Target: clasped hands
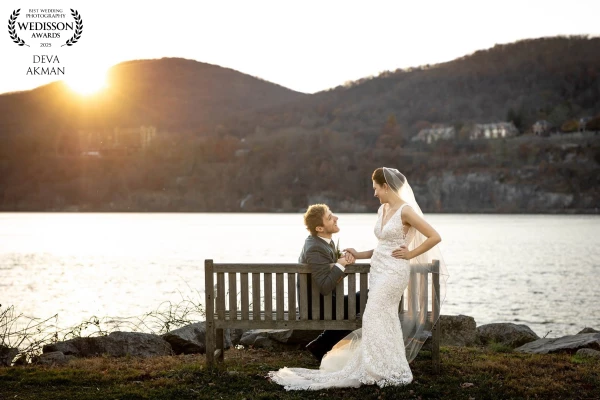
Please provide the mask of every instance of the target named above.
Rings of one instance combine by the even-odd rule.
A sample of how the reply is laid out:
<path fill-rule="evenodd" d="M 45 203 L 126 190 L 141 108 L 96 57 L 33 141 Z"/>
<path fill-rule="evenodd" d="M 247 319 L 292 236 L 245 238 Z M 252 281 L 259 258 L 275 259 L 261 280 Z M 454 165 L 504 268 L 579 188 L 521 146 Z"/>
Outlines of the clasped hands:
<path fill-rule="evenodd" d="M 355 263 L 356 259 L 354 255 L 346 249 L 344 249 L 341 256 L 338 260 L 337 262 L 342 265 L 344 266 Z"/>

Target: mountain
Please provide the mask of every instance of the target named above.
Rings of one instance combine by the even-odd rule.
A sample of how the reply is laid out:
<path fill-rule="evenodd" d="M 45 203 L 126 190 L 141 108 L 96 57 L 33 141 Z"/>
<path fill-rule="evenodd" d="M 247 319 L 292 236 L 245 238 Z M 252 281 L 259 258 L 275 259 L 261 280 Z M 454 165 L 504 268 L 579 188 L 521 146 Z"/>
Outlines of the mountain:
<path fill-rule="evenodd" d="M 391 115 L 397 121 L 406 139 L 417 134 L 420 129 L 438 123 L 453 125 L 460 129 L 465 124 L 490 122 L 511 119 L 523 133 L 537 120 L 546 119 L 558 127 L 568 119 L 597 115 L 600 111 L 600 38 L 574 37 L 550 37 L 494 46 L 449 62 L 381 73 L 378 77 L 367 78 L 255 114 L 249 118 L 232 120 L 229 125 L 235 133 L 243 137 L 257 125 L 271 131 L 301 125 L 369 136 L 374 140 Z"/>
<path fill-rule="evenodd" d="M 55 129 L 68 131 L 95 128 L 134 127 L 142 125 L 155 125 L 160 130 L 191 131 L 200 132 L 209 129 L 234 113 L 254 111 L 263 108 L 296 100 L 306 95 L 230 69 L 186 59 L 172 58 L 141 60 L 125 62 L 112 67 L 108 73 L 108 88 L 101 93 L 87 98 L 75 94 L 62 82 L 57 82 L 29 91 L 0 95 L 0 134 L 45 132 Z"/>
<path fill-rule="evenodd" d="M 33 91 L 0 96 L 0 131 L 21 134 L 0 136 L 0 210 L 55 211 L 300 211 L 310 203 L 326 202 L 337 212 L 363 212 L 377 210 L 369 177 L 376 167 L 396 167 L 406 174 L 425 212 L 596 213 L 600 210 L 600 138 L 598 125 L 589 132 L 539 137 L 527 133 L 536 119 L 546 119 L 559 127 L 581 117 L 600 116 L 600 38 L 558 37 L 522 41 L 483 50 L 450 62 L 385 73 L 313 95 L 305 95 L 229 70 L 188 60 L 168 59 L 122 63 L 111 70 L 111 89 L 94 98 L 80 99 L 57 83 Z M 159 127 L 157 136 L 142 146 L 119 148 L 93 143 L 97 151 L 90 151 L 90 141 L 77 141 L 77 129 L 132 127 L 151 123 Z M 508 120 L 513 120 L 522 134 L 513 138 L 469 140 L 466 135 L 471 124 Z M 441 140 L 430 145 L 409 140 L 421 129 L 436 124 L 453 125 L 459 135 L 453 140 Z"/>

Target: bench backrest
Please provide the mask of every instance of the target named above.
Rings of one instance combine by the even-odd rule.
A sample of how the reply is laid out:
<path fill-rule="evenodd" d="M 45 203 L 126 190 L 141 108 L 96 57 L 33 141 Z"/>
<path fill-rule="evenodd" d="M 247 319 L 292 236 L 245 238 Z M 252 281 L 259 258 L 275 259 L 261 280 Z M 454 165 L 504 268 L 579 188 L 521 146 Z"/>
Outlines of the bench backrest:
<path fill-rule="evenodd" d="M 360 316 L 356 316 L 356 299 L 354 295 L 348 296 L 348 319 L 344 318 L 344 294 L 355 294 L 358 288 L 361 293 L 367 293 L 370 264 L 354 264 L 346 267 L 347 277 L 337 284 L 335 302 L 335 319 L 332 312 L 334 299 L 332 294 L 323 297 L 323 319 L 321 319 L 321 304 L 319 290 L 312 284 L 312 306 L 309 314 L 307 293 L 310 276 L 310 267 L 305 264 L 216 264 L 211 260 L 205 260 L 206 321 L 214 320 L 217 328 L 232 326 L 249 329 L 286 327 L 298 329 L 353 329 L 361 326 Z M 433 273 L 430 281 L 429 274 L 439 271 L 439 262 L 412 266 L 409 284 L 400 304 L 399 312 L 414 315 L 425 312 L 430 320 L 435 321 L 439 315 L 439 304 L 429 305 L 428 287 L 431 286 L 431 291 L 439 292 L 439 274 Z M 360 315 L 364 312 L 367 296 L 360 295 Z M 419 285 L 422 290 L 420 299 L 413 295 Z M 296 294 L 297 286 L 300 294 L 298 302 Z"/>

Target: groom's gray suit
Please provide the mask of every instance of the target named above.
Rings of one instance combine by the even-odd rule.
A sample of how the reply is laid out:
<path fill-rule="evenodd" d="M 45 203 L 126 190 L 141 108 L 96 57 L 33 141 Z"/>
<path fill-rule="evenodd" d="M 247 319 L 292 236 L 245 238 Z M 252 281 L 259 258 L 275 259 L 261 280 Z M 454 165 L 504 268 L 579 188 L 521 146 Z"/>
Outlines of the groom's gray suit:
<path fill-rule="evenodd" d="M 312 318 L 312 284 L 316 286 L 321 294 L 320 299 L 320 319 L 324 319 L 324 313 L 323 308 L 324 303 L 323 296 L 333 292 L 334 301 L 332 303 L 332 318 L 336 319 L 336 311 L 335 290 L 337 283 L 343 279 L 346 275 L 341 269 L 334 265 L 337 261 L 337 254 L 333 247 L 320 237 L 311 235 L 306 240 L 299 259 L 299 263 L 309 264 L 311 271 L 311 279 L 308 283 L 308 290 L 305 294 L 308 298 L 308 308 L 309 318 Z M 328 351 L 340 340 L 346 336 L 352 331 L 344 331 L 326 330 L 314 340 L 307 345 L 307 349 L 320 361 L 324 354 Z M 348 308 L 347 296 L 344 296 L 344 308 L 345 318 L 347 318 Z M 356 293 L 356 298 L 357 314 L 360 309 L 360 293 Z M 297 291 L 299 299 L 300 294 L 299 285 Z"/>
<path fill-rule="evenodd" d="M 337 261 L 337 256 L 334 248 L 323 239 L 317 236 L 310 235 L 307 238 L 299 258 L 299 263 L 309 264 L 312 278 L 308 283 L 308 293 L 304 294 L 308 296 L 308 306 L 309 318 L 311 318 L 312 310 L 312 283 L 316 286 L 321 294 L 321 318 L 323 318 L 323 295 L 327 295 L 335 291 L 336 284 L 345 277 L 345 273 L 341 269 L 334 265 Z M 300 296 L 299 285 L 298 287 L 298 301 Z M 332 306 L 335 312 L 335 301 Z"/>

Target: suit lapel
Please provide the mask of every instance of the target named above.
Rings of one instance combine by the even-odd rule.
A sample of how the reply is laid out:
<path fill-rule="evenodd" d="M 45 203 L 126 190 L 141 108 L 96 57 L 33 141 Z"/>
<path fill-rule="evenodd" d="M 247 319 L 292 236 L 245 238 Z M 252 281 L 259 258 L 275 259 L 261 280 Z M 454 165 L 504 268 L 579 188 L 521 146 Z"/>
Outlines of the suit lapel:
<path fill-rule="evenodd" d="M 329 244 L 323 239 L 317 236 L 318 240 L 320 240 L 323 244 L 328 250 L 334 263 L 337 261 L 337 258 L 335 253 L 331 245 Z"/>

